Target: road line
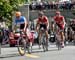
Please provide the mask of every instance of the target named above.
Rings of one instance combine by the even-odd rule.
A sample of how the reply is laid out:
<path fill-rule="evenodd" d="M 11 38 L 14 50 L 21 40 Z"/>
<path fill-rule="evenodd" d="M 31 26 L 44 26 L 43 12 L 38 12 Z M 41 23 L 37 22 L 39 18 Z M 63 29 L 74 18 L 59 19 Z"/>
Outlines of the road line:
<path fill-rule="evenodd" d="M 35 55 L 29 54 L 25 54 L 25 56 L 32 58 L 38 58 L 40 57 Z"/>

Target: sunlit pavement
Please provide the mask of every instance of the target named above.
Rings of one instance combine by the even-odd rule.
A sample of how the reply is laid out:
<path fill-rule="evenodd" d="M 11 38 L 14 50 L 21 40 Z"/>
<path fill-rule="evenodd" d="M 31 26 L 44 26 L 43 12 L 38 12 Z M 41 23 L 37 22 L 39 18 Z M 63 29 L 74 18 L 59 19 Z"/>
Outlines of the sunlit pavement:
<path fill-rule="evenodd" d="M 43 52 L 43 51 L 41 48 L 39 51 L 38 46 L 33 46 L 33 53 L 31 54 L 26 53 L 24 56 L 20 56 L 18 52 L 17 47 L 11 48 L 10 47 L 6 48 L 2 48 L 1 55 L 0 56 L 0 60 L 75 60 L 75 46 L 67 46 L 61 50 L 59 52 L 57 49 L 55 45 L 51 45 L 50 47 L 49 45 L 49 51 L 47 52 Z"/>

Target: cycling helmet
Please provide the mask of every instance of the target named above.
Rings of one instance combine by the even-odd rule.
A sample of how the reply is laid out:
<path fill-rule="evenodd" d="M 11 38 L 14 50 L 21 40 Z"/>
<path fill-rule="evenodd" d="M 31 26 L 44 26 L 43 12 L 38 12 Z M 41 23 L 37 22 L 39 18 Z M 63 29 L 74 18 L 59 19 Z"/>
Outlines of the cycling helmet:
<path fill-rule="evenodd" d="M 19 11 L 14 14 L 17 16 L 21 16 L 21 11 L 20 13 Z"/>
<path fill-rule="evenodd" d="M 56 14 L 60 14 L 60 11 L 56 11 Z"/>
<path fill-rule="evenodd" d="M 42 11 L 38 13 L 39 16 L 43 16 L 44 14 Z"/>

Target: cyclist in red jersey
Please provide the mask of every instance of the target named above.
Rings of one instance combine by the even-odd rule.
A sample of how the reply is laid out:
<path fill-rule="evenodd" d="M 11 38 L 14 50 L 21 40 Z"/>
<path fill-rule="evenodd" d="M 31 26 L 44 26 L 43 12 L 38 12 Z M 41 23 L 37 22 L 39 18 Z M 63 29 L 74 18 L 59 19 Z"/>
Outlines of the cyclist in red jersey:
<path fill-rule="evenodd" d="M 41 30 L 39 29 L 43 27 L 45 29 L 46 39 L 48 42 L 48 34 L 49 22 L 47 16 L 46 17 L 42 11 L 40 12 L 39 12 L 38 16 L 39 16 L 37 21 L 36 30 L 39 31 L 39 39 L 40 41 L 41 35 L 42 33 L 38 30 Z"/>
<path fill-rule="evenodd" d="M 65 22 L 64 15 L 63 17 L 59 11 L 57 11 L 56 14 L 56 16 L 54 16 L 54 20 L 58 27 L 59 27 L 60 31 L 61 39 L 62 39 L 61 44 L 62 42 L 62 47 L 64 47 L 64 34 Z"/>

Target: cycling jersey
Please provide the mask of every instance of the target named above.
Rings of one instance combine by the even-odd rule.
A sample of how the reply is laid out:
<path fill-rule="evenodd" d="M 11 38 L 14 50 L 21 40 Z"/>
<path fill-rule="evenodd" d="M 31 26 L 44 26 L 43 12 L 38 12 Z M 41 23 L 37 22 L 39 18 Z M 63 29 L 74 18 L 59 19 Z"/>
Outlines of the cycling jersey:
<path fill-rule="evenodd" d="M 48 19 L 46 16 L 43 16 L 42 20 L 41 18 L 38 18 L 38 22 L 39 24 L 43 24 L 47 23 Z"/>
<path fill-rule="evenodd" d="M 64 29 L 64 23 L 61 22 L 63 22 L 63 18 L 65 17 L 61 16 L 59 17 L 55 16 L 54 19 L 56 23 L 58 26 L 59 27 L 61 28 L 59 29 Z"/>
<path fill-rule="evenodd" d="M 18 19 L 19 18 L 15 18 L 15 24 L 17 28 L 23 29 L 25 26 L 26 18 L 23 16 L 22 16 Z"/>
<path fill-rule="evenodd" d="M 40 28 L 42 28 L 43 27 L 46 31 L 47 27 L 46 23 L 48 22 L 48 18 L 45 16 L 44 15 L 42 19 L 40 18 L 38 18 L 38 23 L 40 24 Z"/>
<path fill-rule="evenodd" d="M 17 24 L 21 24 L 25 23 L 26 19 L 24 16 L 22 16 L 18 19 L 17 17 L 15 20 L 16 25 Z"/>

